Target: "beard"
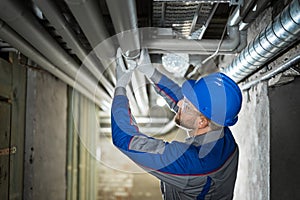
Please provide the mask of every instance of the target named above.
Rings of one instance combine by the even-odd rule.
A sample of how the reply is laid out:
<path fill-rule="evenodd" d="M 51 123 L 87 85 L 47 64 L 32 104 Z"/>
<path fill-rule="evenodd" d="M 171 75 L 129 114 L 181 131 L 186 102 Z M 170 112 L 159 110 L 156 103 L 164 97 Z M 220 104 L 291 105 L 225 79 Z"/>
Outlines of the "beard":
<path fill-rule="evenodd" d="M 188 122 L 184 122 L 182 119 L 181 115 L 181 111 L 178 111 L 174 118 L 174 121 L 178 127 L 188 131 L 190 131 L 194 129 L 195 128 L 191 126 Z"/>

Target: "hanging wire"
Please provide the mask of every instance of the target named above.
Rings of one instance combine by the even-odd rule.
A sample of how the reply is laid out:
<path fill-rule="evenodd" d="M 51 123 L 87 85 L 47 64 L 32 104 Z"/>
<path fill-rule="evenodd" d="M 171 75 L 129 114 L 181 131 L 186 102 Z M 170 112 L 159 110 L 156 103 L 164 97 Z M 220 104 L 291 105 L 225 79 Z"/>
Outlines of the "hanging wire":
<path fill-rule="evenodd" d="M 204 60 L 202 61 L 200 65 L 195 66 L 195 67 L 192 72 L 187 75 L 187 78 L 189 78 L 193 76 L 198 70 L 198 69 L 211 59 L 217 55 L 220 49 L 221 45 L 224 40 L 225 33 L 227 29 L 228 19 L 230 18 L 227 18 L 226 24 L 223 31 L 220 41 L 216 50 L 212 55 L 208 57 Z M 229 15 L 230 17 L 233 12 L 233 10 L 232 8 Z"/>

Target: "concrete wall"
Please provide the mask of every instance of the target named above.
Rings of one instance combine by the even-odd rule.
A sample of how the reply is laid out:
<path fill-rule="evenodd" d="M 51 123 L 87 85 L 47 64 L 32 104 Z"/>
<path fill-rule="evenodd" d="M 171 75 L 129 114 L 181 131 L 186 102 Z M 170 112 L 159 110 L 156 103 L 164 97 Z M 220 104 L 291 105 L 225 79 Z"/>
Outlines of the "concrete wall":
<path fill-rule="evenodd" d="M 269 199 L 269 180 L 270 168 L 269 153 L 270 149 L 269 140 L 269 102 L 267 94 L 267 84 L 260 84 L 248 91 L 243 93 L 243 104 L 238 123 L 232 128 L 233 133 L 239 146 L 240 152 L 238 173 L 235 191 L 235 199 L 238 200 L 242 199 L 245 200 L 265 200 Z"/>
<path fill-rule="evenodd" d="M 296 91 L 299 91 L 300 81 L 296 79 L 294 82 L 273 88 L 269 86 L 270 81 L 261 83 L 251 88 L 247 91 L 243 91 L 243 104 L 238 123 L 232 129 L 232 130 L 240 149 L 239 166 L 234 199 L 252 200 L 285 199 L 300 199 L 299 193 L 297 190 L 300 186 L 298 170 L 300 166 L 297 144 L 300 138 L 299 137 L 297 123 L 300 110 L 299 104 L 300 96 Z M 248 43 L 252 41 L 255 36 L 260 33 L 262 29 L 271 22 L 272 18 L 276 16 L 286 1 L 278 1 L 275 9 L 269 8 L 267 12 L 258 17 L 248 30 Z M 299 44 L 281 54 L 268 65 L 268 69 L 263 69 L 254 74 L 246 80 L 246 82 L 260 76 L 267 70 L 278 67 L 288 60 L 293 55 L 299 54 Z M 222 66 L 227 66 L 232 58 L 227 56 L 223 61 Z"/>
<path fill-rule="evenodd" d="M 43 200 L 65 199 L 66 193 L 66 157 L 67 109 L 67 85 L 46 72 L 28 69 L 27 101 L 26 124 L 25 146 L 24 177 L 24 199 L 36 200 L 45 199 Z"/>
<path fill-rule="evenodd" d="M 252 88 L 248 91 L 243 91 L 243 103 L 238 122 L 235 126 L 231 128 L 238 144 L 240 150 L 238 174 L 236 183 L 234 199 L 239 200 L 241 199 L 246 200 L 265 200 L 269 199 L 270 193 L 270 177 L 270 132 L 269 109 L 269 103 L 267 83 L 261 83 Z M 259 16 L 251 25 L 248 30 L 247 35 L 248 43 L 252 41 L 271 21 L 272 17 L 272 8 L 268 8 L 266 12 Z M 226 67 L 232 60 L 232 56 L 225 56 L 220 66 Z M 261 75 L 258 73 L 249 78 L 251 79 Z"/>

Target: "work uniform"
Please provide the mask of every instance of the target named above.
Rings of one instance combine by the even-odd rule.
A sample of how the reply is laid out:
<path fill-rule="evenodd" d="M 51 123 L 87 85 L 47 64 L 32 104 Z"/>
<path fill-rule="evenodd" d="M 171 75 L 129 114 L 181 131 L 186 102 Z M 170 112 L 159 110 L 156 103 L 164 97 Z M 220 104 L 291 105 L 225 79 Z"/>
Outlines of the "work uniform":
<path fill-rule="evenodd" d="M 112 125 L 112 135 L 113 143 L 125 154 L 136 163 L 147 171 L 161 180 L 161 186 L 163 199 L 174 200 L 179 199 L 183 200 L 202 199 L 225 200 L 232 199 L 236 177 L 238 162 L 238 148 L 236 143 L 229 128 L 225 127 L 221 130 L 209 132 L 205 134 L 187 138 L 185 142 L 177 142 L 179 141 L 168 142 L 150 137 L 140 132 L 130 111 L 128 99 L 126 95 L 126 90 L 122 87 L 118 87 L 115 92 L 115 96 L 113 100 L 111 117 Z M 164 97 L 173 111 L 178 112 L 177 102 L 183 98 L 181 88 L 174 82 L 156 71 L 151 78 L 158 93 Z"/>

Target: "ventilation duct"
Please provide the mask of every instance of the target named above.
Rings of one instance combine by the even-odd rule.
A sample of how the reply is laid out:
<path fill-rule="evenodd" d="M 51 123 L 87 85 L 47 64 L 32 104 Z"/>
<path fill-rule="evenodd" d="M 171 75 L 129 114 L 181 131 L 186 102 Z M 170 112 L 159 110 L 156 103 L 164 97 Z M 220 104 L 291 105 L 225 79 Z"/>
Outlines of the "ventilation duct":
<path fill-rule="evenodd" d="M 300 9 L 299 0 L 293 0 L 283 11 L 280 15 L 276 17 L 274 21 L 267 26 L 264 31 L 263 31 L 241 52 L 228 67 L 222 71 L 229 76 L 237 82 L 239 82 L 249 75 L 256 71 L 258 69 L 262 67 L 265 63 L 299 39 L 300 27 Z"/>

